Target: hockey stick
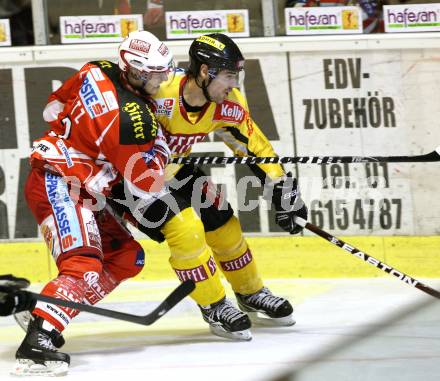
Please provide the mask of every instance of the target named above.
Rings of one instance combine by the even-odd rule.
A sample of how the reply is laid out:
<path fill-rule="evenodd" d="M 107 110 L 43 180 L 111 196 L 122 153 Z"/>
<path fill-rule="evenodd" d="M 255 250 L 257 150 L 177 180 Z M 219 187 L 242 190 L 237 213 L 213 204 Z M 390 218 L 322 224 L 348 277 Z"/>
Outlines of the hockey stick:
<path fill-rule="evenodd" d="M 343 249 L 358 258 L 393 276 L 410 285 L 436 298 L 440 299 L 440 292 L 422 283 L 416 279 L 402 272 L 367 254 L 359 250 L 353 246 L 345 242 L 314 225 L 299 217 L 295 217 L 295 222 L 299 225 L 325 239 L 331 243 Z"/>
<path fill-rule="evenodd" d="M 218 164 L 270 164 L 275 163 L 286 164 L 290 163 L 311 164 L 353 163 L 383 162 L 392 163 L 421 162 L 435 162 L 440 161 L 440 146 L 435 150 L 427 154 L 411 156 L 309 156 L 287 157 L 209 157 L 177 157 L 172 159 L 170 163 L 177 164 L 209 164 L 213 165 Z"/>
<path fill-rule="evenodd" d="M 195 287 L 195 283 L 189 279 L 182 283 L 163 301 L 151 312 L 146 315 L 142 316 L 125 313 L 93 306 L 55 298 L 27 291 L 34 299 L 45 302 L 82 311 L 115 319 L 122 320 L 147 326 L 152 324 L 170 310 L 183 299 L 193 291 Z"/>

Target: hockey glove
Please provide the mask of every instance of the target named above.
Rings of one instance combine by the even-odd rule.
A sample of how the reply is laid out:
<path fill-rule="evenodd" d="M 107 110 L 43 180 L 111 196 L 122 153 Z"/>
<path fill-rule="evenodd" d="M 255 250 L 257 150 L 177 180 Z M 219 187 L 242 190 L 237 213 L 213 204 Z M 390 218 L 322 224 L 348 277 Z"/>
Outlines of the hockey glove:
<path fill-rule="evenodd" d="M 0 316 L 7 316 L 19 312 L 32 309 L 34 305 L 35 301 L 30 293 L 21 290 L 29 286 L 29 281 L 24 278 L 17 278 L 10 274 L 6 275 L 0 275 Z"/>
<path fill-rule="evenodd" d="M 168 146 L 166 138 L 161 128 L 158 128 L 158 130 L 156 138 L 154 143 L 154 147 L 155 153 L 161 155 L 162 159 L 164 163 L 164 167 L 169 163 L 171 156 L 171 152 Z"/>
<path fill-rule="evenodd" d="M 163 133 L 160 126 L 157 131 L 157 135 L 155 138 L 152 148 L 148 152 L 143 152 L 143 156 L 146 163 L 149 168 L 156 171 L 162 175 L 162 172 L 166 166 L 169 162 L 171 157 L 171 152 L 168 146 L 166 138 Z"/>
<path fill-rule="evenodd" d="M 300 196 L 299 189 L 298 190 L 297 180 L 293 178 L 290 172 L 278 182 L 273 185 L 272 202 L 276 211 L 275 221 L 282 229 L 292 234 L 300 233 L 303 228 L 294 222 L 294 217 L 297 216 L 307 220 L 308 210 Z"/>

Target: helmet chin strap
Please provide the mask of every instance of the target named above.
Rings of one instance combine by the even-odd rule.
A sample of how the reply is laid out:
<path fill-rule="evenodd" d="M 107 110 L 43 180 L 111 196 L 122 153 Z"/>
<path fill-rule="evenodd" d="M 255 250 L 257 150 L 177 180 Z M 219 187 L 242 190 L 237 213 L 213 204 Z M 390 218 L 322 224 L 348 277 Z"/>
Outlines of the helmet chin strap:
<path fill-rule="evenodd" d="M 210 96 L 207 87 L 208 89 L 209 84 L 208 82 L 208 85 L 206 85 L 203 83 L 201 88 L 202 88 L 203 93 L 205 97 L 209 102 L 213 102 L 213 101 Z"/>
<path fill-rule="evenodd" d="M 213 78 L 209 77 L 208 84 L 205 84 L 205 82 L 202 82 L 200 85 L 199 83 L 196 77 L 195 83 L 198 87 L 202 89 L 203 94 L 207 100 L 209 102 L 213 102 L 213 101 L 209 94 L 208 89 L 207 89 Z"/>

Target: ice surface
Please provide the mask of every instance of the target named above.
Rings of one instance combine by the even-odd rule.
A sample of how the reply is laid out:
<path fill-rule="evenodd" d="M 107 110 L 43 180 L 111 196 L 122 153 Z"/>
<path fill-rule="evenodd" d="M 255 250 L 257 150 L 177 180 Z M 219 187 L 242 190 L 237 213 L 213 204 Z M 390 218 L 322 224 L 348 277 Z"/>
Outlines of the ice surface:
<path fill-rule="evenodd" d="M 194 302 L 188 298 L 152 326 L 146 327 L 85 313 L 80 314 L 65 331 L 66 345 L 62 349 L 71 355 L 72 362 L 67 380 L 93 380 L 110 378 L 119 380 L 234 381 L 253 381 L 272 380 L 287 372 L 294 372 L 290 379 L 306 381 L 359 380 L 438 380 L 440 372 L 440 304 L 435 299 L 393 278 L 375 278 L 371 279 L 303 279 L 266 281 L 266 285 L 275 293 L 289 298 L 294 303 L 297 325 L 290 327 L 278 328 L 252 327 L 253 340 L 249 342 L 233 342 L 211 335 Z M 148 312 L 177 285 L 176 281 L 160 282 L 125 282 L 99 306 L 142 315 Z M 14 363 L 14 354 L 24 334 L 11 317 L 0 318 L 0 380 L 18 379 L 8 375 Z M 440 286 L 440 280 L 425 280 L 433 287 Z M 228 285 L 228 296 L 233 297 Z M 39 291 L 38 284 L 32 290 Z"/>

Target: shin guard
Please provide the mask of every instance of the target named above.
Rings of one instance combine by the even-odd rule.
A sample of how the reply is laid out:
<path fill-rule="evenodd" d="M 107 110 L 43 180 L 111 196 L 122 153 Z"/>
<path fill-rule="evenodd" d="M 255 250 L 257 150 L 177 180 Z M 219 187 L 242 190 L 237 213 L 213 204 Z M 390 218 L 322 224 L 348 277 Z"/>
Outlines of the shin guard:
<path fill-rule="evenodd" d="M 227 223 L 214 231 L 206 232 L 206 239 L 214 254 L 215 258 L 223 273 L 235 292 L 242 294 L 252 294 L 263 287 L 263 283 L 259 275 L 254 258 L 243 236 L 238 218 L 234 216 L 229 219 Z"/>
<path fill-rule="evenodd" d="M 222 299 L 225 295 L 225 291 L 219 277 L 216 264 L 206 244 L 204 228 L 202 223 L 192 208 L 187 208 L 168 221 L 162 230 L 170 249 L 171 254 L 170 263 L 172 267 L 181 281 L 188 279 L 194 280 L 196 287 L 190 296 L 200 305 L 209 305 Z"/>

